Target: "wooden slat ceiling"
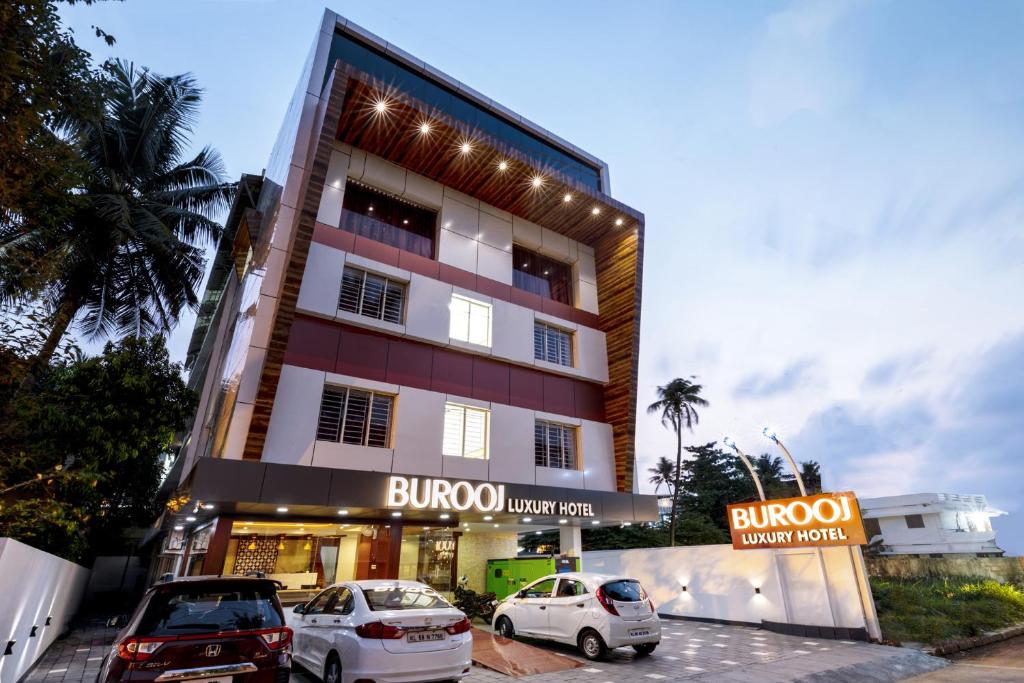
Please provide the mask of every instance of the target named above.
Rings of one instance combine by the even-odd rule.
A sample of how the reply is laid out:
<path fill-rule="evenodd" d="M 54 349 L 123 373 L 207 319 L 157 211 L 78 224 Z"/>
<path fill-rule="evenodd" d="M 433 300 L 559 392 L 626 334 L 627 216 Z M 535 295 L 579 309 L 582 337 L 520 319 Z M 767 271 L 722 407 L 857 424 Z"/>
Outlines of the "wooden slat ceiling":
<path fill-rule="evenodd" d="M 339 64 L 339 69 L 350 77 L 338 128 L 338 140 L 386 159 L 506 211 L 592 246 L 609 234 L 636 230 L 644 221 L 641 213 L 568 177 L 530 158 L 526 154 L 443 113 L 435 111 L 407 94 L 391 88 L 349 65 Z M 538 187 L 534 182 L 535 178 L 541 179 Z"/>

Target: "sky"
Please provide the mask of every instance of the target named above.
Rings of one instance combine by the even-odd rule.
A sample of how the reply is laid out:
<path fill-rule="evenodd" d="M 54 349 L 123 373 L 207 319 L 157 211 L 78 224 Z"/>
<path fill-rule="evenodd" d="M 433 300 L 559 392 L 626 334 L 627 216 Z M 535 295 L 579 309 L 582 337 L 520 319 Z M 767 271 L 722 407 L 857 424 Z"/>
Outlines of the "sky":
<path fill-rule="evenodd" d="M 659 455 L 674 456 L 674 436 L 643 410 L 655 397 L 655 388 L 675 377 L 696 376 L 710 405 L 684 443 L 701 444 L 730 435 L 751 455 L 772 450 L 760 430 L 770 424 L 798 459 L 821 462 L 825 487 L 870 496 L 923 492 L 979 493 L 1010 515 L 995 519 L 1000 544 L 1013 554 L 1024 554 L 1024 51 L 1023 4 L 913 1 L 747 2 L 393 2 L 329 2 L 332 9 L 608 162 L 613 196 L 647 214 L 637 444 L 640 477 Z M 192 72 L 207 92 L 193 141 L 220 149 L 231 177 L 262 170 L 323 11 L 322 0 L 129 0 L 61 10 L 81 42 L 99 58 L 122 57 L 166 74 Z M 172 354 L 182 359 L 193 321 L 188 317 L 171 336 Z M 118 38 L 111 49 L 92 36 L 94 24 Z"/>

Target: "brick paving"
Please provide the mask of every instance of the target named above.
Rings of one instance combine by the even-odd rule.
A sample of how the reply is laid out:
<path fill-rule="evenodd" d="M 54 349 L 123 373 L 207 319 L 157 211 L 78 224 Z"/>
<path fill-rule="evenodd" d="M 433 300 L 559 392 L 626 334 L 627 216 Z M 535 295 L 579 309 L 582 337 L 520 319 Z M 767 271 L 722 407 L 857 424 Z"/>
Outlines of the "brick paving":
<path fill-rule="evenodd" d="M 655 681 L 712 681 L 724 683 L 777 683 L 793 681 L 803 683 L 887 682 L 900 680 L 947 666 L 947 661 L 917 651 L 848 641 L 816 640 L 778 634 L 754 628 L 665 620 L 663 624 L 663 639 L 654 654 L 639 658 L 628 648 L 614 650 L 606 661 L 588 663 L 581 669 L 516 678 L 478 667 L 464 681 L 468 683 L 617 683 Z M 93 683 L 103 657 L 108 651 L 117 632 L 99 622 L 82 625 L 54 643 L 25 678 L 23 683 Z M 572 647 L 533 641 L 535 645 L 564 656 L 582 660 Z M 292 683 L 319 683 L 317 678 L 297 670 L 292 677 Z"/>

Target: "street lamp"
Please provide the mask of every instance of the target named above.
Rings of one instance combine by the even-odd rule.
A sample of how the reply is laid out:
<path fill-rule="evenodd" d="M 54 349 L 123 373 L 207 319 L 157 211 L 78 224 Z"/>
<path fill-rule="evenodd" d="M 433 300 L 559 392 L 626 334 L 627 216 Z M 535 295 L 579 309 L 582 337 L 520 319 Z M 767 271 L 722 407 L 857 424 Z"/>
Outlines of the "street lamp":
<path fill-rule="evenodd" d="M 802 496 L 807 496 L 806 489 L 800 472 L 795 461 L 788 450 L 778 437 L 774 430 L 769 427 L 764 427 L 763 434 L 772 441 L 780 448 L 788 462 L 794 473 L 798 487 Z"/>
<path fill-rule="evenodd" d="M 731 437 L 727 436 L 723 438 L 723 443 L 734 451 L 747 468 L 755 484 L 761 500 L 766 502 L 766 499 L 761 482 L 751 462 L 745 453 L 742 452 Z"/>

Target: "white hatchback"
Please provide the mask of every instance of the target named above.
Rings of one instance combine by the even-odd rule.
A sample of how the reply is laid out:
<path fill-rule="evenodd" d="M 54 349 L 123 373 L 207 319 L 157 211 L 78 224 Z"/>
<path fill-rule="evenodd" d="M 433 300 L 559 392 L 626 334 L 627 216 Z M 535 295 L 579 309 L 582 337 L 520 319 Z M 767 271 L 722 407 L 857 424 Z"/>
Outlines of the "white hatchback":
<path fill-rule="evenodd" d="M 293 659 L 305 668 L 322 677 L 323 683 L 350 683 L 366 680 L 378 683 L 402 683 L 458 680 L 469 674 L 471 666 L 472 636 L 468 619 L 432 588 L 419 582 L 390 580 L 341 582 L 328 587 L 307 603 L 297 606 L 288 615 L 288 624 L 293 630 Z"/>
<path fill-rule="evenodd" d="M 610 648 L 632 646 L 640 656 L 652 653 L 661 639 L 660 621 L 651 601 L 638 581 L 629 578 L 589 573 L 561 573 L 539 579 L 502 601 L 496 608 L 493 624 L 499 634 L 510 638 L 517 634 L 576 645 L 585 657 L 592 660 L 601 659 Z"/>

